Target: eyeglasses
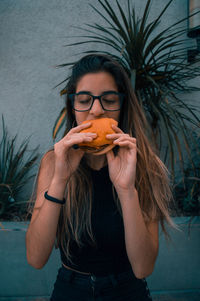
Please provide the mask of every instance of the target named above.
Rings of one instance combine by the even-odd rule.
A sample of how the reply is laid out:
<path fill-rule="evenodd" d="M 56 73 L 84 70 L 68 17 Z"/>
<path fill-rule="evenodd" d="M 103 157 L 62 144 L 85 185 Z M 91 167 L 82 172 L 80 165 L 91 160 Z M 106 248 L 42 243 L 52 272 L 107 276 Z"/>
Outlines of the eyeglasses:
<path fill-rule="evenodd" d="M 103 110 L 108 111 L 116 111 L 120 110 L 125 95 L 123 93 L 119 93 L 114 91 L 109 91 L 97 96 L 95 96 L 87 92 L 81 92 L 73 94 L 69 94 L 68 96 L 69 98 L 72 102 L 73 109 L 77 111 L 82 112 L 91 110 L 92 107 L 95 99 L 99 100 Z"/>

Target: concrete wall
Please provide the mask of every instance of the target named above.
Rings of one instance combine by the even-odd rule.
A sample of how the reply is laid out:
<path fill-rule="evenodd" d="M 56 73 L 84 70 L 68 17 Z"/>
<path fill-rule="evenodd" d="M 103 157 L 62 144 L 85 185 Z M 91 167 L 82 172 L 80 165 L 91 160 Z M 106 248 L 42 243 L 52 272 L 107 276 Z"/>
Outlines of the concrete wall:
<path fill-rule="evenodd" d="M 64 100 L 59 96 L 59 92 L 62 86 L 54 89 L 56 85 L 66 78 L 69 69 L 56 69 L 55 66 L 69 61 L 77 60 L 78 56 L 73 54 L 81 53 L 83 48 L 77 47 L 76 49 L 63 47 L 66 43 L 78 40 L 76 39 L 70 39 L 66 37 L 80 35 L 80 31 L 74 28 L 73 26 L 96 22 L 103 24 L 103 20 L 98 17 L 90 6 L 92 4 L 99 9 L 100 6 L 97 0 L 28 0 L 0 0 L 0 7 L 0 114 L 4 115 L 9 132 L 13 134 L 18 134 L 18 143 L 22 142 L 26 137 L 31 135 L 30 148 L 40 145 L 39 151 L 41 155 L 53 144 L 52 137 L 52 129 L 57 116 L 64 104 Z M 168 9 L 163 20 L 159 26 L 158 30 L 162 29 L 179 19 L 183 18 L 187 16 L 187 0 L 174 0 Z M 156 17 L 167 2 L 167 1 L 154 0 L 152 4 L 149 21 Z M 134 4 L 139 16 L 142 14 L 146 0 L 135 0 Z M 189 97 L 196 103 L 199 98 L 199 92 Z M 84 49 L 90 50 L 96 45 L 84 47 Z M 126 1 L 119 0 L 120 4 L 125 5 Z M 116 5 L 114 0 L 111 0 L 113 7 Z"/>
<path fill-rule="evenodd" d="M 31 297 L 47 296 L 51 295 L 56 278 L 58 269 L 61 265 L 60 256 L 59 251 L 54 249 L 47 263 L 43 269 L 37 270 L 28 265 L 26 258 L 25 241 L 25 232 L 27 228 L 27 223 L 2 222 L 4 229 L 0 228 L 0 280 L 0 299 L 6 296 L 8 301 L 13 296 L 17 301 L 21 297 Z M 147 277 L 148 284 L 153 296 L 159 294 L 177 294 L 189 292 L 200 292 L 200 272 L 199 268 L 200 264 L 199 250 L 200 240 L 200 217 L 196 217 L 192 222 L 190 229 L 190 234 L 188 234 L 188 224 L 189 218 L 174 218 L 174 222 L 179 226 L 182 232 L 168 229 L 171 237 L 171 243 L 167 243 L 162 233 L 160 235 L 160 242 L 159 253 L 152 276 Z M 169 300 L 183 300 L 174 298 Z M 194 300 L 189 297 L 188 300 Z"/>

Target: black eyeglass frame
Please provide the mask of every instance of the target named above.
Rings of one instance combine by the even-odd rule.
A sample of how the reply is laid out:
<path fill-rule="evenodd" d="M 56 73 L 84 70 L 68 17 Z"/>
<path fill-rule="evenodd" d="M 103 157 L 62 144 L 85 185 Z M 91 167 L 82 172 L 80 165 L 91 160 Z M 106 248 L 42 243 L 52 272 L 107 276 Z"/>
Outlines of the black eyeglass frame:
<path fill-rule="evenodd" d="M 92 107 L 95 100 L 96 99 L 98 99 L 103 109 L 103 110 L 112 112 L 115 111 L 119 111 L 121 109 L 122 105 L 125 95 L 124 93 L 121 93 L 113 91 L 108 91 L 110 92 L 105 92 L 98 96 L 95 96 L 88 92 L 81 92 L 72 94 L 68 94 L 69 99 L 72 101 L 72 106 L 75 111 L 82 112 L 90 111 Z M 120 108 L 115 110 L 109 110 L 105 109 L 102 103 L 101 98 L 106 95 L 110 95 L 108 94 L 114 94 L 119 96 L 120 106 Z M 90 108 L 86 110 L 78 110 L 74 108 L 74 97 L 78 95 L 84 95 L 82 94 L 86 95 L 84 94 L 91 96 L 92 98 L 92 102 Z"/>

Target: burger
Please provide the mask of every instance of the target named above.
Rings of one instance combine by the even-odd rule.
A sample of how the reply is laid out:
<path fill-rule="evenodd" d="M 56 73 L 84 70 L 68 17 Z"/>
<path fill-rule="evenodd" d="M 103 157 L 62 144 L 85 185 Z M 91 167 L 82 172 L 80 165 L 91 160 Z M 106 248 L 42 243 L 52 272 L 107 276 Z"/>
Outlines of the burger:
<path fill-rule="evenodd" d="M 101 155 L 106 153 L 110 150 L 116 146 L 113 142 L 113 141 L 106 138 L 106 135 L 115 133 L 116 132 L 112 129 L 112 125 L 118 125 L 117 121 L 111 118 L 100 118 L 102 119 L 87 120 L 82 123 L 82 124 L 86 123 L 91 122 L 91 126 L 88 128 L 82 130 L 81 133 L 85 133 L 89 132 L 96 133 L 97 137 L 90 142 L 86 142 L 78 144 L 79 148 L 83 149 L 84 150 L 88 153 L 90 153 L 96 155 Z"/>

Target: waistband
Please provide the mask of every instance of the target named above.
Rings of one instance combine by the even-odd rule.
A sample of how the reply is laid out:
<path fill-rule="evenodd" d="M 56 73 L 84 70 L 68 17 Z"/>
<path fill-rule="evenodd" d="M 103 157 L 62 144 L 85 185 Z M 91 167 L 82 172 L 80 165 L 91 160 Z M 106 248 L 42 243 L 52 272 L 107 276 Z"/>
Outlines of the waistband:
<path fill-rule="evenodd" d="M 143 298 L 139 296 L 140 295 L 144 297 L 147 293 L 147 284 L 145 279 L 137 279 L 134 274 L 132 270 L 130 270 L 118 273 L 114 272 L 105 276 L 99 276 L 92 274 L 92 273 L 88 275 L 82 274 L 66 268 L 62 265 L 58 272 L 56 283 L 59 290 L 62 286 L 68 288 L 68 284 L 73 284 L 73 288 L 80 290 L 86 291 L 91 295 L 91 288 L 94 296 L 98 296 L 99 292 L 102 293 L 106 293 L 112 289 L 112 288 L 116 288 L 120 286 L 124 289 L 129 288 L 129 294 L 131 288 L 131 293 L 133 296 L 134 300 L 146 301 L 152 299 Z M 136 298 L 135 299 L 134 294 L 137 294 Z M 139 291 L 139 295 L 138 294 Z"/>
<path fill-rule="evenodd" d="M 117 279 L 119 280 L 124 279 L 128 277 L 132 277 L 136 279 L 137 279 L 134 274 L 131 268 L 128 269 L 128 270 L 121 272 L 115 271 L 108 273 L 105 274 L 101 273 L 101 274 L 81 272 L 82 271 L 75 270 L 68 267 L 66 267 L 62 262 L 62 270 L 71 274 L 73 278 L 74 277 L 84 279 L 88 279 L 88 278 L 95 282 L 99 281 L 103 281 L 109 279 Z"/>

